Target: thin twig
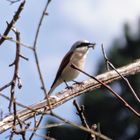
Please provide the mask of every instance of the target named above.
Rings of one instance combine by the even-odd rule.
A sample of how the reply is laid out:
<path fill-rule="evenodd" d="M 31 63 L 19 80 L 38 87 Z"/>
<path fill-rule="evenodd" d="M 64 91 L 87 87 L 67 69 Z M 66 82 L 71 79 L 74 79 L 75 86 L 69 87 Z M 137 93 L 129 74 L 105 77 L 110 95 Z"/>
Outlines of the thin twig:
<path fill-rule="evenodd" d="M 102 84 L 90 78 L 90 79 L 83 81 L 82 87 L 81 85 L 72 85 L 73 89 L 67 89 L 60 92 L 56 94 L 55 99 L 57 99 L 58 100 L 54 100 L 52 96 L 50 96 L 51 105 L 52 109 L 53 109 L 76 97 L 86 93 L 94 90 L 101 87 L 102 85 Z M 39 101 L 39 102 L 29 106 L 30 107 L 24 107 L 28 109 L 22 109 L 17 112 L 17 114 L 20 120 L 23 121 L 27 120 L 33 117 L 35 112 L 37 113 L 36 115 L 44 114 L 49 114 L 49 111 L 50 109 L 47 102 L 46 103 L 46 99 Z M 138 60 L 130 64 L 117 69 L 123 76 L 129 75 L 133 75 L 137 73 L 140 73 L 140 60 Z M 95 77 L 104 83 L 106 83 L 107 84 L 112 82 L 121 78 L 114 70 L 104 73 L 97 76 Z M 0 122 L 0 133 L 2 133 L 11 128 L 12 128 L 13 114 L 8 116 L 7 116 L 1 121 Z M 45 108 L 47 108 L 45 113 L 43 111 L 45 106 Z M 23 104 L 23 106 L 20 104 L 23 108 L 24 106 Z"/>
<path fill-rule="evenodd" d="M 88 124 L 84 115 L 84 106 L 82 105 L 83 106 L 79 106 L 79 105 L 76 101 L 75 99 L 73 102 L 73 103 L 77 111 L 76 113 L 79 117 L 82 123 L 82 126 L 87 127 L 85 128 L 90 129 L 90 128 Z M 86 140 L 92 140 L 90 139 L 95 140 L 96 140 L 96 136 L 92 134 L 93 135 L 89 134 L 86 136 Z M 92 130 L 93 130 L 93 129 L 92 128 Z"/>
<path fill-rule="evenodd" d="M 23 140 L 26 140 L 25 135 L 25 131 L 26 133 L 25 129 L 23 129 L 22 123 L 20 121 L 17 115 L 17 111 L 15 97 L 13 100 L 13 107 L 14 117 L 12 130 L 10 138 L 11 140 L 13 138 L 14 134 L 20 134 L 21 135 Z M 16 127 L 17 122 L 15 121 L 18 121 L 20 128 L 20 130 L 17 130 Z"/>
<path fill-rule="evenodd" d="M 10 92 L 11 94 L 11 96 L 9 106 L 9 111 L 11 111 L 11 106 L 13 103 L 13 110 L 14 114 L 13 117 L 14 115 L 13 124 L 12 131 L 10 137 L 11 140 L 13 139 L 14 134 L 17 134 L 16 127 L 17 122 L 16 124 L 17 119 L 19 121 L 17 114 L 17 110 L 15 100 L 15 91 L 17 81 L 18 83 L 18 88 L 21 88 L 22 86 L 20 81 L 19 72 L 19 63 L 20 55 L 19 57 L 20 51 L 20 45 L 18 44 L 16 44 L 16 54 L 14 62 L 10 65 L 8 66 L 13 66 L 13 65 L 15 66 L 14 71 L 13 79 L 12 79 Z M 17 29 L 15 29 L 13 30 L 16 36 L 16 41 L 17 39 L 20 43 L 20 32 L 17 31 Z M 25 131 L 23 132 L 22 130 L 21 133 L 17 132 L 22 135 L 23 140 L 25 140 Z M 22 124 L 19 122 L 21 128 L 22 128 Z"/>
<path fill-rule="evenodd" d="M 80 126 L 74 123 L 59 116 L 53 112 L 54 113 L 51 113 L 52 116 L 66 123 L 71 125 L 72 126 L 80 129 L 84 131 L 92 134 L 97 136 L 98 137 L 102 138 L 104 140 L 112 140 L 110 138 L 102 134 L 87 128 L 82 126 Z"/>
<path fill-rule="evenodd" d="M 0 90 L 1 91 L 11 86 L 12 82 L 11 80 L 10 82 L 1 87 Z"/>
<path fill-rule="evenodd" d="M 30 60 L 28 58 L 20 54 L 19 55 L 20 57 L 27 61 Z"/>
<path fill-rule="evenodd" d="M 79 116 L 83 126 L 89 129 L 89 127 L 86 121 L 86 119 L 84 115 L 84 106 L 79 106 L 79 105 L 76 101 L 75 99 L 73 102 L 73 103 L 76 108 L 77 112 L 76 114 Z"/>
<path fill-rule="evenodd" d="M 37 113 L 41 114 L 42 113 L 38 111 L 33 109 L 33 108 L 30 107 L 23 104 L 19 102 L 15 101 L 15 103 L 19 106 L 31 111 L 35 113 Z M 0 96 L 4 98 L 5 98 L 5 99 L 10 101 L 11 99 L 7 96 L 1 93 L 0 92 Z"/>
<path fill-rule="evenodd" d="M 35 36 L 33 47 L 33 50 L 36 63 L 37 68 L 41 83 L 42 87 L 42 89 L 44 92 L 44 94 L 47 99 L 47 101 L 49 105 L 49 106 L 51 110 L 51 107 L 47 92 L 43 78 L 41 71 L 38 57 L 36 49 L 37 49 L 37 43 L 40 30 L 41 25 L 45 16 L 47 15 L 45 14 L 48 6 L 51 1 L 52 0 L 48 0 L 46 3 L 45 7 L 43 11 L 40 19 L 39 22 Z M 32 139 L 34 135 L 42 120 L 44 116 L 43 114 L 42 114 L 39 120 L 37 125 L 36 126 L 36 130 L 35 128 L 29 139 L 30 140 Z M 44 108 L 44 113 L 46 110 L 46 108 Z"/>
<path fill-rule="evenodd" d="M 29 49 L 33 50 L 32 46 L 27 45 L 23 43 L 19 42 L 16 40 L 15 40 L 11 37 L 5 36 L 0 34 L 0 37 L 4 38 L 6 40 L 10 41 L 14 43 L 17 43 L 22 46 Z"/>
<path fill-rule="evenodd" d="M 118 72 L 114 65 L 110 62 L 105 52 L 103 45 L 102 44 L 102 49 L 103 53 L 106 63 L 107 66 L 109 67 L 109 66 L 117 72 L 119 76 L 123 79 L 128 86 L 131 92 L 137 101 L 140 103 L 140 100 L 133 88 L 128 80 L 128 79 Z"/>
<path fill-rule="evenodd" d="M 117 98 L 120 102 L 124 104 L 124 106 L 134 113 L 136 116 L 140 117 L 140 113 L 138 113 L 135 109 L 130 106 L 132 105 L 130 105 L 120 96 L 114 91 L 113 91 L 111 87 L 107 85 L 95 77 L 90 75 L 90 74 L 87 73 L 83 71 L 73 64 L 72 63 L 71 67 L 77 70 L 91 78 L 95 80 L 105 87 L 107 89 L 116 97 L 117 97 Z"/>
<path fill-rule="evenodd" d="M 38 129 L 39 126 L 43 119 L 45 114 L 42 114 L 40 118 L 39 119 L 39 120 L 35 126 L 33 131 L 29 139 L 29 140 L 33 140 L 32 139 L 34 135 Z M 43 112 L 47 111 L 46 110 L 45 108 Z"/>
<path fill-rule="evenodd" d="M 39 130 L 48 128 L 52 128 L 61 126 L 65 125 L 64 121 L 63 123 L 60 123 L 50 124 L 43 126 L 38 127 L 37 130 Z M 34 128 L 28 128 L 27 131 L 34 131 L 34 129 L 37 129 L 33 127 Z"/>
<path fill-rule="evenodd" d="M 11 95 L 11 99 L 9 105 L 9 112 L 11 110 L 11 106 L 14 98 L 15 91 L 16 83 L 19 77 L 19 65 L 20 55 L 19 57 L 20 51 L 20 45 L 18 44 L 16 44 L 16 54 L 14 62 L 9 66 L 15 65 L 13 66 L 15 66 L 14 69 L 14 73 L 11 84 L 11 90 L 10 88 L 11 93 L 10 91 Z M 16 29 L 15 33 L 16 35 L 16 41 L 17 39 L 20 43 L 20 31 L 19 33 Z"/>
<path fill-rule="evenodd" d="M 45 16 L 45 14 L 44 14 L 46 11 L 48 6 L 51 1 L 52 0 L 48 0 L 43 11 L 40 19 L 39 22 L 35 36 L 34 42 L 33 45 L 33 50 L 36 63 L 37 68 L 39 75 L 42 86 L 42 88 L 44 92 L 45 98 L 47 95 L 47 93 L 45 85 L 41 71 L 38 58 L 37 51 L 36 52 L 37 46 L 37 42 L 40 30 L 41 26 L 42 23 Z"/>
<path fill-rule="evenodd" d="M 102 47 L 102 51 L 104 58 L 106 66 L 106 69 L 109 70 L 111 70 L 109 68 L 107 56 L 104 49 L 103 44 L 100 46 Z"/>
<path fill-rule="evenodd" d="M 7 36 L 10 31 L 11 30 L 13 26 L 19 18 L 19 16 L 24 7 L 25 3 L 25 0 L 19 5 L 17 12 L 16 10 L 14 17 L 13 15 L 13 18 L 10 23 L 9 23 L 1 38 L 0 39 L 0 46 L 5 40 L 5 38 L 3 36 Z"/>

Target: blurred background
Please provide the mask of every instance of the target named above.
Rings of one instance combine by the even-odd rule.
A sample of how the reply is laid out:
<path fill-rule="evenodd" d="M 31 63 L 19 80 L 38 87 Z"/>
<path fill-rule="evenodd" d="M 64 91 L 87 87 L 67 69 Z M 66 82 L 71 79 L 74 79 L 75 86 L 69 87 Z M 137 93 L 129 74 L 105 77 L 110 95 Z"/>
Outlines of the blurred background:
<path fill-rule="evenodd" d="M 110 0 L 62 0 L 60 1 L 52 1 L 48 8 L 48 16 L 46 16 L 42 25 L 38 41 L 37 47 L 41 69 L 43 74 L 47 89 L 49 90 L 50 86 L 53 81 L 61 60 L 65 54 L 70 48 L 73 43 L 78 40 L 85 39 L 97 44 L 94 51 L 90 51 L 86 62 L 85 71 L 91 74 L 96 75 L 105 72 L 105 68 L 104 61 L 101 49 L 101 44 L 103 44 L 108 57 L 115 67 L 119 67 L 132 62 L 140 57 L 140 0 L 116 0 L 118 1 Z M 88 94 L 76 98 L 80 104 L 85 105 L 85 115 L 90 126 L 94 124 L 100 125 L 100 131 L 115 140 L 134 140 L 140 138 L 140 120 L 122 105 L 104 89 L 100 89 Z M 23 84 L 23 88 L 16 91 L 17 102 L 18 101 L 26 105 L 30 105 L 38 102 L 44 98 L 44 94 L 40 88 L 41 87 L 32 51 L 26 48 L 22 47 L 22 54 L 29 58 L 29 62 L 22 60 L 20 62 L 20 76 Z M 28 45 L 33 45 L 35 34 L 39 19 L 46 2 L 46 0 L 35 1 L 33 0 L 27 0 L 23 11 L 20 18 L 16 24 L 16 28 L 21 32 L 21 42 Z M 0 83 L 0 87 L 12 79 L 13 69 L 8 65 L 13 62 L 15 54 L 15 44 L 7 41 L 0 47 L 0 72 L 1 78 Z M 68 126 L 55 128 L 49 130 L 50 136 L 51 136 L 60 140 L 65 139 L 83 140 L 87 134 L 83 133 L 83 132 Z M 0 33 L 2 34 L 6 27 L 6 22 L 11 20 L 20 3 L 18 2 L 12 5 L 6 0 L 0 0 Z M 131 94 L 126 84 L 122 80 L 111 83 L 111 86 L 117 93 L 123 97 L 137 110 L 139 105 L 136 100 Z M 80 119 L 75 115 L 76 111 L 71 101 L 55 109 L 55 112 L 63 117 L 80 124 Z M 139 97 L 140 74 L 128 77 L 129 80 Z M 3 112 L 3 118 L 8 114 L 8 102 L 0 96 L 0 108 Z M 45 118 L 42 124 L 48 122 L 58 122 L 58 120 L 50 120 L 50 118 Z M 87 77 L 81 74 L 76 81 L 81 81 L 87 79 Z M 63 84 L 57 88 L 54 93 L 63 89 L 66 86 Z M 8 131 L 1 135 L 0 139 L 4 139 L 8 134 Z M 3 93 L 9 96 L 9 89 L 5 89 Z M 14 38 L 14 34 L 12 32 L 8 35 Z M 47 132 L 44 130 L 38 132 L 42 134 Z M 42 139 L 37 137 L 36 137 L 33 139 Z M 27 133 L 27 137 L 31 134 Z M 15 137 L 15 139 L 19 139 L 19 137 Z"/>

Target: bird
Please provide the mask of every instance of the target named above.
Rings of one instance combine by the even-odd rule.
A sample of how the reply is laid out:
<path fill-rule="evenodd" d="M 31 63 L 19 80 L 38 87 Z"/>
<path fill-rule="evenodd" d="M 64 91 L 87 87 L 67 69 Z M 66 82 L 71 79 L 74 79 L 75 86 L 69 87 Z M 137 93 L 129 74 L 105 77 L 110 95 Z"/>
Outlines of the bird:
<path fill-rule="evenodd" d="M 59 67 L 53 83 L 52 84 L 50 89 L 48 93 L 49 96 L 52 92 L 53 92 L 55 88 L 64 82 L 67 83 L 65 82 L 71 81 L 78 77 L 78 76 L 80 73 L 79 71 L 71 67 L 72 64 L 79 68 L 79 69 L 83 70 L 86 58 L 89 48 L 93 48 L 94 50 L 95 43 L 92 43 L 86 40 L 79 40 L 81 41 L 76 41 L 72 46 L 71 48 L 66 54 L 62 60 Z"/>

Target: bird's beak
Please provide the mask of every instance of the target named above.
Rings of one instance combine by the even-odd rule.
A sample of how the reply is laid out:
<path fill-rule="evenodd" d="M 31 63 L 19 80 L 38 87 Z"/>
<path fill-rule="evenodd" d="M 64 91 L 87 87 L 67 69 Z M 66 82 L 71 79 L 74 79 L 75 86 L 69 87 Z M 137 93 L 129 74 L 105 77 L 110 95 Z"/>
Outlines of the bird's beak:
<path fill-rule="evenodd" d="M 96 44 L 97 43 L 89 43 L 88 46 L 90 48 L 94 49 L 94 48 Z"/>

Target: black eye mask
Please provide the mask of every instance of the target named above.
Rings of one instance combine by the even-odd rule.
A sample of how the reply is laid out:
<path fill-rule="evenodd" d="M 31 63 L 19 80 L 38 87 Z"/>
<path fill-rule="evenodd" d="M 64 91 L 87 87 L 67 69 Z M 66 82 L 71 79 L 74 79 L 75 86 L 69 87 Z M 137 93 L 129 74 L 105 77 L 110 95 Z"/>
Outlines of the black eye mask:
<path fill-rule="evenodd" d="M 82 42 L 84 43 L 80 43 L 76 48 L 79 48 L 84 46 L 88 46 L 89 48 L 92 47 L 92 49 L 95 45 L 95 43 L 88 43 Z"/>

